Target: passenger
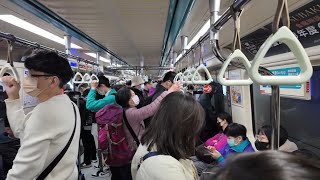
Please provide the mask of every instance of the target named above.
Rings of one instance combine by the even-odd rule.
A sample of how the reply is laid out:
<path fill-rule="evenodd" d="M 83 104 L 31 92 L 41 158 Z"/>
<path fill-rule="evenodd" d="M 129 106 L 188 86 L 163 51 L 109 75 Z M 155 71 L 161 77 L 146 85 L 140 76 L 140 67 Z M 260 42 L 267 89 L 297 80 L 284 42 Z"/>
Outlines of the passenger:
<path fill-rule="evenodd" d="M 132 83 L 131 79 L 130 81 L 129 79 L 126 83 L 127 88 L 128 87 L 131 87 Z"/>
<path fill-rule="evenodd" d="M 209 139 L 205 142 L 205 146 L 212 146 L 217 150 L 219 151 L 220 150 L 227 144 L 227 138 L 226 134 L 228 127 L 228 125 L 232 123 L 232 117 L 227 113 L 220 113 L 217 118 L 217 121 L 218 127 L 220 130 L 220 132 L 211 138 Z"/>
<path fill-rule="evenodd" d="M 93 135 L 91 133 L 92 127 L 92 123 L 93 123 L 95 118 L 95 114 L 92 112 L 86 109 L 86 98 L 90 91 L 90 88 L 87 83 L 84 83 L 79 85 L 79 90 L 82 95 L 80 101 L 80 106 L 79 108 L 81 116 L 81 130 L 80 137 L 82 141 L 84 149 L 84 160 L 82 164 L 81 163 L 81 168 L 87 168 L 92 166 L 91 162 L 95 162 L 97 161 L 96 152 L 96 148 Z"/>
<path fill-rule="evenodd" d="M 152 103 L 139 109 L 135 108 L 139 103 L 139 99 L 131 89 L 127 87 L 121 88 L 117 93 L 116 98 L 116 102 L 125 109 L 125 114 L 128 121 L 135 134 L 140 141 L 140 138 L 145 129 L 144 125 L 143 120 L 153 115 L 158 109 L 160 103 L 164 97 L 173 92 L 179 91 L 181 87 L 180 83 L 176 83 L 166 92 L 164 92 Z M 112 174 L 112 180 L 121 180 L 121 174 L 127 174 L 128 171 L 130 175 L 131 168 L 130 170 L 131 164 L 129 164 L 122 167 L 110 167 Z M 134 150 L 138 148 L 133 137 L 130 133 L 126 127 L 125 132 L 130 148 Z"/>
<path fill-rule="evenodd" d="M 87 97 L 86 108 L 91 111 L 96 112 L 103 108 L 106 105 L 115 103 L 115 98 L 116 90 L 112 89 L 110 85 L 109 79 L 104 76 L 98 76 L 99 81 L 93 80 L 91 83 L 91 89 Z M 101 95 L 106 96 L 102 99 L 96 100 L 96 95 L 97 93 Z"/>
<path fill-rule="evenodd" d="M 191 180 L 198 179 L 197 172 L 192 162 L 188 158 L 194 154 L 196 137 L 204 122 L 205 115 L 201 106 L 191 97 L 180 92 L 175 92 L 164 98 L 160 105 L 159 109 L 154 116 L 148 129 L 146 130 L 141 139 L 141 143 L 133 159 L 131 169 L 133 180 L 143 180 Z M 150 152 L 154 153 L 153 155 L 148 153 Z M 140 161 L 144 158 L 143 162 Z"/>
<path fill-rule="evenodd" d="M 152 87 L 151 83 L 153 82 L 149 79 L 149 80 L 144 83 L 143 94 L 143 96 L 145 100 L 146 101 L 148 97 L 149 93 L 149 91 L 150 91 Z"/>
<path fill-rule="evenodd" d="M 245 126 L 242 125 L 237 123 L 230 123 L 228 127 L 226 134 L 228 138 L 227 140 L 227 144 L 220 150 L 219 151 L 212 146 L 208 146 L 208 149 L 211 155 L 214 159 L 216 159 L 219 164 L 223 164 L 225 159 L 229 157 L 231 155 L 236 153 L 249 152 L 254 152 L 254 150 L 251 144 L 246 135 L 247 131 L 245 127 Z"/>
<path fill-rule="evenodd" d="M 155 91 L 157 84 L 155 81 L 154 84 L 153 82 L 149 90 L 148 97 L 152 97 L 155 92 Z"/>
<path fill-rule="evenodd" d="M 115 85 L 111 88 L 114 89 L 116 91 L 117 91 L 126 85 L 118 84 L 116 85 Z"/>
<path fill-rule="evenodd" d="M 37 97 L 40 102 L 28 115 L 24 114 L 19 95 L 20 85 L 13 77 L 2 77 L 2 81 L 6 86 L 6 92 L 9 98 L 5 101 L 7 108 L 7 114 L 14 136 L 21 139 L 21 146 L 15 159 L 12 168 L 8 173 L 7 180 L 30 180 L 35 179 L 40 176 L 49 165 L 56 159 L 59 163 L 51 170 L 49 170 L 48 179 L 77 179 L 78 175 L 78 170 L 76 164 L 78 153 L 80 130 L 80 115 L 77 107 L 71 101 L 67 95 L 62 94 L 61 89 L 72 78 L 73 73 L 67 59 L 60 56 L 55 52 L 41 50 L 43 51 L 36 51 L 25 59 L 25 66 L 29 71 L 28 75 L 23 81 L 23 88 L 26 93 L 33 97 Z M 62 160 L 57 159 L 58 155 L 62 155 Z M 64 148 L 67 148 L 66 154 L 62 153 Z M 68 142 L 71 142 L 70 146 L 68 146 Z"/>
<path fill-rule="evenodd" d="M 300 180 L 319 180 L 320 174 L 320 164 L 294 155 L 279 151 L 261 151 L 263 152 L 258 152 L 238 155 L 233 157 L 228 160 L 226 164 L 223 168 L 219 170 L 215 177 L 211 178 L 217 180 L 238 180 L 247 179 L 253 180 L 257 179 L 262 180 L 291 180 L 295 179 Z"/>
<path fill-rule="evenodd" d="M 133 76 L 132 82 L 132 86 L 131 90 L 133 90 L 135 94 L 139 97 L 139 103 L 136 107 L 136 108 L 140 109 L 139 108 L 143 107 L 145 103 L 145 99 L 143 95 L 143 90 L 142 85 L 144 84 L 144 80 L 139 76 L 135 76 L 134 78 Z"/>
<path fill-rule="evenodd" d="M 176 73 L 172 71 L 170 71 L 166 73 L 162 81 L 158 83 L 158 84 L 155 91 L 154 95 L 152 97 L 152 101 L 153 101 L 165 91 L 169 89 L 173 84 L 174 83 L 173 81 L 176 75 Z"/>
<path fill-rule="evenodd" d="M 266 125 L 266 126 L 261 127 L 258 131 L 257 140 L 255 141 L 255 145 L 256 149 L 260 151 L 265 150 L 271 149 L 271 145 L 270 144 L 271 140 L 271 136 L 272 130 L 271 126 Z M 288 152 L 292 152 L 298 150 L 298 148 L 296 144 L 288 139 L 288 133 L 281 125 L 280 127 L 279 145 L 279 149 L 277 150 Z"/>
<path fill-rule="evenodd" d="M 187 87 L 187 94 L 189 94 L 189 95 L 193 96 L 194 86 L 191 84 L 190 83 Z"/>
<path fill-rule="evenodd" d="M 216 83 L 212 81 L 212 82 L 204 87 L 204 93 L 200 95 L 199 100 L 199 102 L 204 109 L 206 113 L 206 124 L 203 129 L 200 133 L 200 138 L 201 142 L 205 142 L 206 141 L 210 138 L 212 137 L 220 131 L 216 125 L 217 114 L 216 114 L 214 105 L 212 105 L 211 100 L 215 93 L 217 88 L 217 84 Z"/>

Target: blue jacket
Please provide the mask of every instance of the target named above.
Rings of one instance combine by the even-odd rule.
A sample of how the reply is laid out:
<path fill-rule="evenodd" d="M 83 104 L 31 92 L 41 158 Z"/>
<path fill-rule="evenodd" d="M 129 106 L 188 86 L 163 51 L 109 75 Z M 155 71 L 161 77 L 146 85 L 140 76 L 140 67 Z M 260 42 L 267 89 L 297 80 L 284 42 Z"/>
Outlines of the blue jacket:
<path fill-rule="evenodd" d="M 254 150 L 249 140 L 247 139 L 241 143 L 240 144 L 233 147 L 231 147 L 227 144 L 219 151 L 221 155 L 217 160 L 219 164 L 223 164 L 225 159 L 231 155 L 236 153 L 249 152 L 254 152 Z"/>
<path fill-rule="evenodd" d="M 96 112 L 103 108 L 105 106 L 109 104 L 114 104 L 116 103 L 115 98 L 116 91 L 113 89 L 111 89 L 107 96 L 106 95 L 103 99 L 97 100 L 95 100 L 96 95 L 96 91 L 91 89 L 87 97 L 86 106 L 87 109 L 91 111 Z"/>

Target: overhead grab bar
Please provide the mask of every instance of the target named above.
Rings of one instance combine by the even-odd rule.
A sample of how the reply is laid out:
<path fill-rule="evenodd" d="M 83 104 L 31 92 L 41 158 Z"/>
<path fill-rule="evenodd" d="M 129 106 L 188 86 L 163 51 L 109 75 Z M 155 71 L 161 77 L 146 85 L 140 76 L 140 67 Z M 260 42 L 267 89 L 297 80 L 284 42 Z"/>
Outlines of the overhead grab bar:
<path fill-rule="evenodd" d="M 91 83 L 92 79 L 91 80 L 91 75 L 87 72 L 88 70 L 88 66 L 86 62 L 86 72 L 83 76 L 83 83 Z"/>
<path fill-rule="evenodd" d="M 184 78 L 182 73 L 180 72 L 175 76 L 174 80 L 174 84 L 175 83 L 179 81 L 182 81 L 183 79 Z"/>
<path fill-rule="evenodd" d="M 213 80 L 210 73 L 206 67 L 205 67 L 203 63 L 204 63 L 203 60 L 203 45 L 204 44 L 200 43 L 200 54 L 199 65 L 196 69 L 196 70 L 193 75 L 191 80 L 193 84 L 205 85 L 211 83 Z M 208 79 L 206 80 L 202 80 L 201 77 L 197 76 L 201 74 L 199 72 L 199 70 L 204 70 L 204 71 L 206 74 Z M 196 77 L 199 77 L 199 78 L 200 79 L 196 79 Z M 202 64 L 200 63 L 202 60 Z"/>
<path fill-rule="evenodd" d="M 12 56 L 13 44 L 15 39 L 13 35 L 12 36 L 11 34 L 12 38 L 11 40 L 6 40 L 8 45 L 7 54 L 7 63 L 1 68 L 0 73 L 0 77 L 3 77 L 5 73 L 10 72 L 12 73 L 12 75 L 19 84 L 20 81 L 19 76 L 17 71 L 14 67 Z"/>
<path fill-rule="evenodd" d="M 243 64 L 246 70 L 249 71 L 251 67 L 251 65 L 249 61 L 246 56 L 245 56 L 241 50 L 240 30 L 240 18 L 241 12 L 238 14 L 237 12 L 233 11 L 233 8 L 230 8 L 232 13 L 232 16 L 234 20 L 234 29 L 233 48 L 233 52 L 227 59 L 223 64 L 222 68 L 220 70 L 217 78 L 219 83 L 226 86 L 237 86 L 250 85 L 253 83 L 251 79 L 250 78 L 246 79 L 238 80 L 227 80 L 224 76 L 225 72 L 228 67 L 228 66 L 233 59 L 239 59 Z"/>
<path fill-rule="evenodd" d="M 90 78 L 92 80 L 94 80 L 99 81 L 98 77 L 94 74 L 92 74 Z"/>
<path fill-rule="evenodd" d="M 78 62 L 77 72 L 74 76 L 72 80 L 73 84 L 80 84 L 84 83 L 83 80 L 83 76 L 79 71 L 80 67 L 79 69 L 80 63 L 79 59 L 77 62 Z M 76 79 L 81 79 L 79 80 Z"/>
<path fill-rule="evenodd" d="M 253 81 L 259 84 L 278 85 L 285 85 L 302 84 L 309 80 L 312 76 L 313 70 L 310 60 L 305 50 L 300 42 L 288 27 L 284 26 L 278 29 L 280 20 L 280 17 L 284 21 L 283 24 L 289 26 L 290 26 L 290 22 L 288 9 L 287 0 L 279 0 L 277 11 L 273 25 L 274 34 L 270 36 L 260 48 L 255 57 L 252 64 L 249 74 Z M 296 76 L 263 76 L 259 74 L 258 69 L 270 47 L 277 41 L 281 42 L 287 45 L 292 52 L 296 58 L 301 70 L 300 74 Z"/>

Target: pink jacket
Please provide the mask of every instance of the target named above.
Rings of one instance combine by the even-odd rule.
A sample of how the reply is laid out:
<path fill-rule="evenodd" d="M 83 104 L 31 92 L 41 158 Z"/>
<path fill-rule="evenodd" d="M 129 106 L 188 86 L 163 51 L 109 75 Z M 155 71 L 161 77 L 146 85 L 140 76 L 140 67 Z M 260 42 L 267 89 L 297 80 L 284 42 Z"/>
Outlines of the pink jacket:
<path fill-rule="evenodd" d="M 135 108 L 130 108 L 125 111 L 127 119 L 133 130 L 137 136 L 140 141 L 140 139 L 145 130 L 144 122 L 143 120 L 154 115 L 158 108 L 162 99 L 168 95 L 170 93 L 167 91 L 165 91 L 156 99 L 150 104 L 139 109 Z M 126 137 L 127 137 L 129 145 L 132 148 L 137 149 L 136 143 L 135 142 L 132 136 L 127 128 L 125 128 Z"/>
<path fill-rule="evenodd" d="M 218 151 L 224 147 L 227 143 L 227 136 L 221 132 L 217 134 L 213 137 L 209 139 L 205 142 L 205 146 L 214 146 Z M 215 143 L 213 142 L 214 140 L 218 142 Z"/>

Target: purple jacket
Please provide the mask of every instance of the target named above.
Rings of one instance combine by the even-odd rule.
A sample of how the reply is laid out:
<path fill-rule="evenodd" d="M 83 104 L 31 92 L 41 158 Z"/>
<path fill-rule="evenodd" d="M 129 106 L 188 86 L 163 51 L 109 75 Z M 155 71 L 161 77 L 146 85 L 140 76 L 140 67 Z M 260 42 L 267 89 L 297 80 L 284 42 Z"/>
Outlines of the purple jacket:
<path fill-rule="evenodd" d="M 223 164 L 225 159 L 229 157 L 231 155 L 236 153 L 249 152 L 254 152 L 254 150 L 249 140 L 247 139 L 240 144 L 236 146 L 232 147 L 231 147 L 227 144 L 220 150 L 219 151 L 221 155 L 217 160 L 219 164 Z"/>
<path fill-rule="evenodd" d="M 140 141 L 140 139 L 145 130 L 144 122 L 143 120 L 154 115 L 158 108 L 162 99 L 168 95 L 170 93 L 167 91 L 165 91 L 156 99 L 150 104 L 139 109 L 135 108 L 130 108 L 125 111 L 127 119 L 133 130 L 137 136 Z M 127 137 L 130 148 L 137 149 L 136 144 L 132 136 L 127 128 L 125 128 L 126 137 Z"/>

